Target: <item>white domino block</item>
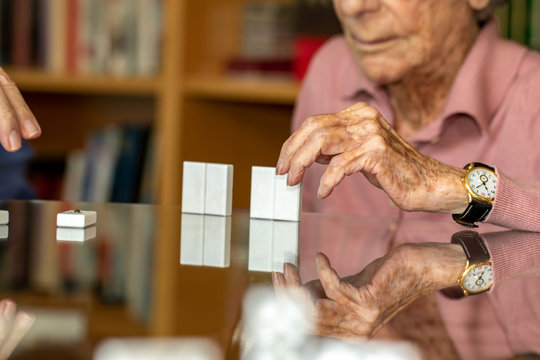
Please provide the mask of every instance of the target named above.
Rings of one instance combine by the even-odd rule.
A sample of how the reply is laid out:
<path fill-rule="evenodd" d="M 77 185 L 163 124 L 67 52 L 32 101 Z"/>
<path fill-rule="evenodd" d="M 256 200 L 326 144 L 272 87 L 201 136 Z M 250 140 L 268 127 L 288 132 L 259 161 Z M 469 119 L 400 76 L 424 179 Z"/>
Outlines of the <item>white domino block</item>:
<path fill-rule="evenodd" d="M 301 210 L 301 183 L 294 186 L 288 186 L 286 182 L 287 175 L 277 175 L 275 180 L 274 213 L 273 218 L 277 220 L 295 221 L 299 221 Z"/>
<path fill-rule="evenodd" d="M 231 217 L 212 216 L 206 215 L 204 217 L 204 239 L 203 262 L 203 266 L 219 267 L 224 268 L 229 267 L 230 263 L 231 226 Z"/>
<path fill-rule="evenodd" d="M 83 228 L 95 224 L 97 220 L 97 214 L 95 211 L 75 210 L 70 210 L 57 214 L 57 227 L 66 227 Z"/>
<path fill-rule="evenodd" d="M 5 210 L 0 210 L 0 225 L 5 225 L 9 223 L 9 212 Z"/>
<path fill-rule="evenodd" d="M 0 225 L 0 239 L 7 239 L 9 234 L 9 229 L 8 225 Z"/>
<path fill-rule="evenodd" d="M 273 220 L 250 219 L 249 237 L 248 268 L 251 271 L 255 271 L 268 272 L 272 271 L 273 265 L 272 253 L 273 251 Z"/>
<path fill-rule="evenodd" d="M 206 189 L 206 163 L 185 161 L 183 165 L 182 201 L 182 212 L 200 214 L 204 214 Z"/>
<path fill-rule="evenodd" d="M 269 167 L 265 167 L 253 166 L 252 169 L 251 185 L 250 204 L 250 218 L 273 219 L 274 215 L 275 189 L 276 181 L 275 168 Z"/>
<path fill-rule="evenodd" d="M 83 242 L 92 239 L 96 237 L 96 233 L 97 227 L 93 225 L 85 228 L 79 228 L 59 227 L 57 228 L 56 237 L 57 241 Z"/>
<path fill-rule="evenodd" d="M 180 261 L 180 264 L 187 265 L 195 265 L 199 266 L 203 265 L 204 241 L 204 216 L 195 214 L 182 214 L 181 223 Z"/>
<path fill-rule="evenodd" d="M 210 215 L 230 216 L 232 212 L 232 199 L 233 177 L 233 166 L 228 164 L 212 164 L 210 163 L 206 165 L 206 184 L 205 207 L 204 213 Z"/>

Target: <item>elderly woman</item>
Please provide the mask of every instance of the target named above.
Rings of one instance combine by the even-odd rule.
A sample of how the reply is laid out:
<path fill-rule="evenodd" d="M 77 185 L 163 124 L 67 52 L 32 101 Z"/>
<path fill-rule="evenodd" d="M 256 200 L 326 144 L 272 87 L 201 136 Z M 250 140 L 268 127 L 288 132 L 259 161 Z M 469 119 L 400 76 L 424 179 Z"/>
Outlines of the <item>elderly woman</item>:
<path fill-rule="evenodd" d="M 460 224 L 472 227 L 483 221 L 523 230 L 540 231 L 540 153 L 537 142 L 540 137 L 540 100 L 540 54 L 498 37 L 496 23 L 490 19 L 492 10 L 504 0 L 334 0 L 335 8 L 345 34 L 328 42 L 313 59 L 297 103 L 293 127 L 297 129 L 283 146 L 276 168 L 278 174 L 288 174 L 289 186 L 303 181 L 303 210 L 320 212 L 353 213 L 370 216 L 443 220 L 453 217 Z M 322 298 L 316 300 L 320 333 L 335 336 L 371 337 L 397 312 L 418 297 L 459 284 L 465 295 L 478 294 L 491 290 L 513 273 L 527 272 L 527 262 L 522 260 L 524 250 L 528 259 L 540 259 L 540 244 L 532 242 L 524 249 L 519 250 L 509 245 L 492 247 L 473 232 L 457 236 L 452 244 L 436 243 L 417 246 L 410 244 L 397 247 L 356 276 L 340 279 L 324 255 L 317 256 Z M 276 286 L 300 286 L 300 280 L 294 267 L 287 265 L 285 275 L 273 274 Z M 466 308 L 455 307 L 454 317 L 482 313 L 487 303 L 481 295 L 478 302 L 464 302 Z M 498 342 L 494 342 L 503 354 L 510 351 Z M 477 274 L 471 279 L 462 278 L 469 270 Z M 488 267 L 479 267 L 482 259 L 488 261 Z"/>

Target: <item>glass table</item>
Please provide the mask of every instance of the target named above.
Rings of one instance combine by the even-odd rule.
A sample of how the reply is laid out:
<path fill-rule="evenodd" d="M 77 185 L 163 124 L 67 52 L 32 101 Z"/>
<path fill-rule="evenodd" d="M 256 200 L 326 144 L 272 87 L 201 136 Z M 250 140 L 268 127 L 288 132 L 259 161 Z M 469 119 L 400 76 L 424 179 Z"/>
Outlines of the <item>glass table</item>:
<path fill-rule="evenodd" d="M 242 351 L 242 301 L 247 290 L 256 285 L 271 285 L 271 271 L 281 271 L 284 262 L 298 264 L 303 281 L 316 279 L 315 254 L 319 251 L 325 253 L 341 276 L 357 273 L 373 260 L 383 255 L 392 247 L 407 242 L 449 242 L 451 234 L 464 229 L 453 223 L 303 213 L 300 222 L 288 222 L 250 219 L 248 210 L 234 210 L 232 217 L 224 217 L 183 214 L 180 207 L 133 204 L 108 204 L 32 201 L 3 201 L 0 208 L 9 211 L 9 224 L 0 226 L 0 298 L 12 298 L 19 307 L 35 313 L 36 321 L 12 358 L 48 358 L 91 358 L 97 346 L 109 338 L 166 338 L 211 339 L 223 358 L 240 358 Z M 540 334 L 539 306 L 529 304 L 531 297 L 540 294 L 540 283 L 537 277 L 512 280 L 508 295 L 503 287 L 490 294 L 457 301 L 435 294 L 412 305 L 396 317 L 388 326 L 392 331 L 382 331 L 380 337 L 409 341 L 420 347 L 425 355 L 448 353 L 447 358 L 456 358 L 458 353 L 465 358 L 508 358 L 515 352 L 533 352 L 539 344 L 522 344 L 516 348 L 512 332 L 525 323 L 514 324 L 511 316 L 500 315 L 497 301 L 503 296 L 515 296 L 521 285 L 528 287 L 515 302 L 531 306 L 527 331 Z M 56 224 L 56 214 L 70 209 L 93 210 L 97 212 L 97 224 L 83 229 L 58 228 Z M 483 232 L 501 232 L 498 228 L 482 227 Z M 471 322 L 470 309 L 479 310 Z M 500 330 L 488 333 L 494 326 Z"/>

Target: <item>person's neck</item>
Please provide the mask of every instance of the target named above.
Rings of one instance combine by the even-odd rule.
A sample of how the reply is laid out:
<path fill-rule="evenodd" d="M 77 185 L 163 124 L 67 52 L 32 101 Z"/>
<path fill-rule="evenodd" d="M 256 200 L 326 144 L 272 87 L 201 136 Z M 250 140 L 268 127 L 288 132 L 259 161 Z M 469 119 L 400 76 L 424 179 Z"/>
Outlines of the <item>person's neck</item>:
<path fill-rule="evenodd" d="M 432 62 L 421 68 L 416 69 L 403 78 L 400 82 L 386 85 L 394 115 L 394 126 L 398 133 L 405 138 L 411 137 L 442 114 L 451 88 L 458 72 L 464 60 L 478 33 L 478 29 L 457 41 L 448 41 L 446 47 L 450 49 L 445 56 L 438 57 L 437 61 Z"/>

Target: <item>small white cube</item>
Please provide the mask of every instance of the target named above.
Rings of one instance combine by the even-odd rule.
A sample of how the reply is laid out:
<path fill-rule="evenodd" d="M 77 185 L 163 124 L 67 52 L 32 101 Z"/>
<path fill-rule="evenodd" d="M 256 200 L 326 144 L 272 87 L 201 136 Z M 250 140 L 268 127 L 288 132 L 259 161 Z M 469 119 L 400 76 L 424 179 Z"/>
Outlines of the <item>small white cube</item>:
<path fill-rule="evenodd" d="M 231 216 L 232 212 L 232 200 L 233 178 L 233 166 L 229 164 L 216 164 L 208 163 L 206 166 L 206 180 L 205 203 L 204 214 L 210 215 Z"/>
<path fill-rule="evenodd" d="M 269 272 L 273 270 L 272 266 L 273 262 L 272 254 L 273 250 L 273 220 L 254 219 L 250 219 L 249 232 L 249 241 L 248 270 L 252 271 Z"/>
<path fill-rule="evenodd" d="M 9 234 L 9 229 L 8 225 L 0 225 L 0 239 L 7 239 Z"/>
<path fill-rule="evenodd" d="M 204 215 L 183 213 L 181 217 L 181 228 L 180 251 L 180 264 L 185 265 L 195 265 L 199 266 L 203 265 L 204 241 Z"/>
<path fill-rule="evenodd" d="M 75 209 L 77 210 L 71 210 L 60 213 L 57 214 L 57 226 L 60 227 L 83 228 L 95 224 L 97 220 L 97 213 L 94 211 L 89 211 L 81 210 Z"/>
<path fill-rule="evenodd" d="M 230 266 L 231 228 L 231 217 L 216 216 L 206 215 L 204 222 L 204 244 L 203 265 L 205 266 L 225 268 Z"/>
<path fill-rule="evenodd" d="M 267 167 L 253 166 L 252 169 L 251 185 L 250 204 L 250 218 L 273 219 L 274 215 L 275 189 L 276 181 L 275 168 L 271 167 Z"/>
<path fill-rule="evenodd" d="M 0 225 L 5 225 L 9 223 L 9 212 L 5 210 L 0 210 Z"/>
<path fill-rule="evenodd" d="M 57 230 L 56 237 L 57 241 L 62 241 L 83 242 L 92 239 L 96 237 L 96 233 L 97 227 L 94 225 L 85 228 L 63 227 L 58 227 Z"/>

